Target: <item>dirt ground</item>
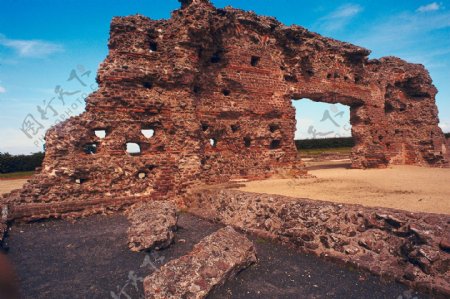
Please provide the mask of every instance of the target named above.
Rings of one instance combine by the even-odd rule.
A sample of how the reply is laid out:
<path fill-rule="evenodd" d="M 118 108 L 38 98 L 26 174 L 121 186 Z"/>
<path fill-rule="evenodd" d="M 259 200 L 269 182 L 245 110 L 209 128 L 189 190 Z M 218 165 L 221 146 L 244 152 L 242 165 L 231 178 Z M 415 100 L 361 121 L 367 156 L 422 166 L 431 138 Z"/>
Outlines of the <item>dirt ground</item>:
<path fill-rule="evenodd" d="M 27 179 L 1 179 L 0 182 L 0 194 L 8 193 L 9 192 L 15 189 L 18 189 L 22 187 L 22 185 L 26 183 L 27 181 Z"/>
<path fill-rule="evenodd" d="M 8 255 L 15 266 L 20 279 L 22 298 L 97 298 L 134 299 L 143 298 L 142 279 L 166 263 L 190 251 L 194 244 L 221 227 L 217 224 L 213 224 L 185 213 L 180 215 L 179 228 L 175 235 L 175 242 L 167 249 L 155 252 L 137 253 L 128 250 L 126 239 L 126 231 L 129 224 L 126 218 L 120 215 L 102 216 L 93 216 L 72 222 L 61 220 L 55 220 L 13 225 L 7 241 L 10 248 Z M 208 298 L 212 299 L 241 298 L 249 299 L 258 298 L 428 298 L 428 296 L 409 290 L 404 286 L 393 282 L 383 282 L 377 277 L 312 256 L 302 254 L 275 243 L 250 236 L 254 243 L 259 261 L 213 291 Z"/>
<path fill-rule="evenodd" d="M 284 195 L 288 196 L 344 203 L 359 204 L 367 206 L 384 207 L 413 211 L 450 214 L 450 168 L 445 169 L 410 166 L 393 166 L 386 169 L 372 169 L 362 170 L 349 168 L 350 164 L 344 160 L 331 162 L 307 163 L 310 174 L 317 178 L 299 179 L 272 179 L 261 181 L 248 182 L 239 190 L 253 192 Z"/>

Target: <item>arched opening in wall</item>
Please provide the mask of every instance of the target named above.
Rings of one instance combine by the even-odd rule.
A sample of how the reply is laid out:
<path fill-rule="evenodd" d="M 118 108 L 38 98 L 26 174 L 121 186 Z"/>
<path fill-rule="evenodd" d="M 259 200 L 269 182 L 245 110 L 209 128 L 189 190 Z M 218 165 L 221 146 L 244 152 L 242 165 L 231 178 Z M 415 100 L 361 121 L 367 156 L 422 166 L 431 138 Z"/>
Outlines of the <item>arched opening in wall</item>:
<path fill-rule="evenodd" d="M 141 150 L 139 144 L 131 142 L 127 142 L 129 143 L 126 143 L 126 150 L 128 154 L 133 155 L 139 155 L 141 154 Z"/>
<path fill-rule="evenodd" d="M 344 166 L 349 167 L 351 163 L 350 157 L 354 141 L 352 134 L 352 127 L 350 121 L 350 106 L 338 103 L 337 99 L 330 99 L 326 98 L 314 100 L 304 98 L 299 100 L 293 100 L 293 107 L 295 108 L 296 128 L 294 137 L 297 150 L 300 156 L 305 162 L 310 161 L 324 162 L 332 164 L 336 163 L 336 166 Z"/>
<path fill-rule="evenodd" d="M 84 178 L 75 178 L 75 183 L 80 185 L 86 182 L 86 179 Z"/>
<path fill-rule="evenodd" d="M 106 137 L 106 130 L 104 129 L 96 129 L 95 131 L 94 129 L 94 134 L 100 139 L 102 139 Z"/>
<path fill-rule="evenodd" d="M 244 137 L 244 144 L 246 148 L 249 148 L 251 145 L 251 138 L 249 136 L 245 136 L 247 137 Z"/>
<path fill-rule="evenodd" d="M 213 138 L 212 137 L 209 141 L 211 146 L 214 147 L 216 147 L 217 143 L 217 140 Z"/>
<path fill-rule="evenodd" d="M 141 131 L 142 134 L 148 139 L 153 137 L 155 133 L 155 130 L 152 128 L 143 128 Z"/>
<path fill-rule="evenodd" d="M 158 48 L 158 46 L 156 42 L 154 41 L 150 41 L 149 44 L 149 48 L 150 52 L 156 52 Z"/>
<path fill-rule="evenodd" d="M 83 152 L 86 154 L 95 154 L 97 153 L 98 145 L 95 143 L 88 143 L 83 146 Z"/>

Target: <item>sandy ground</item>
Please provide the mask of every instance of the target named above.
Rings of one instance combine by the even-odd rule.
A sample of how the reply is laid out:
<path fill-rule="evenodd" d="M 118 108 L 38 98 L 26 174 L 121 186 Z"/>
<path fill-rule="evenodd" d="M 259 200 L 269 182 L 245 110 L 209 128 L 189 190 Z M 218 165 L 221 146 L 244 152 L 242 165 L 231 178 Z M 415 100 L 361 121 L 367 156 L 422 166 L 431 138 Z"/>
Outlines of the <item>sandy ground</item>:
<path fill-rule="evenodd" d="M 349 163 L 343 160 L 308 163 L 309 173 L 317 178 L 299 179 L 274 179 L 259 181 L 247 182 L 245 187 L 239 189 L 244 191 L 282 195 L 345 203 L 352 203 L 378 207 L 386 207 L 411 211 L 417 211 L 450 214 L 450 169 L 427 168 L 411 166 L 395 166 L 385 169 L 370 169 L 366 170 L 348 169 Z M 6 193 L 14 189 L 20 188 L 27 180 L 22 178 L 12 180 L 0 180 L 0 194 Z"/>
<path fill-rule="evenodd" d="M 8 193 L 9 192 L 15 189 L 18 189 L 22 187 L 27 181 L 27 179 L 8 179 L 2 180 L 4 179 L 0 180 L 0 194 Z"/>
<path fill-rule="evenodd" d="M 310 165 L 309 173 L 317 177 L 305 179 L 273 179 L 262 181 L 248 182 L 241 190 L 252 192 L 275 194 L 344 203 L 361 204 L 367 206 L 386 207 L 411 211 L 417 211 L 450 214 L 450 169 L 425 168 L 412 166 L 395 166 L 385 169 L 375 169 L 363 170 L 346 168 L 344 164 L 336 162 L 334 166 L 326 163 Z"/>

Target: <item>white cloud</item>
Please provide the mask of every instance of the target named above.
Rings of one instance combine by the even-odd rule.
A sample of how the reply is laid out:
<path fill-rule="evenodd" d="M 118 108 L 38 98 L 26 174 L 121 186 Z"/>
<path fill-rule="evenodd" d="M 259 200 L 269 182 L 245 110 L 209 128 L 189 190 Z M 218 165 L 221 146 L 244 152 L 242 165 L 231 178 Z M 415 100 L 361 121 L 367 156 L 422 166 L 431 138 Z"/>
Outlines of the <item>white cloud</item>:
<path fill-rule="evenodd" d="M 334 11 L 318 20 L 314 27 L 319 28 L 319 31 L 334 31 L 339 30 L 343 28 L 350 22 L 352 18 L 359 14 L 363 9 L 363 7 L 359 5 L 355 4 L 347 4 L 342 6 L 341 6 Z"/>
<path fill-rule="evenodd" d="M 440 9 L 441 7 L 441 5 L 439 3 L 435 2 L 429 4 L 421 6 L 416 10 L 419 12 L 425 12 L 436 11 Z"/>
<path fill-rule="evenodd" d="M 14 50 L 18 55 L 22 57 L 26 57 L 39 58 L 46 57 L 52 54 L 63 51 L 64 49 L 62 45 L 50 42 L 39 40 L 26 40 L 10 39 L 0 34 L 0 45 Z"/>
<path fill-rule="evenodd" d="M 450 121 L 442 121 L 444 122 L 440 122 L 439 125 L 441 129 L 442 129 L 444 133 L 450 132 Z"/>
<path fill-rule="evenodd" d="M 409 49 L 420 46 L 432 45 L 436 43 L 435 37 L 429 33 L 433 31 L 450 27 L 450 13 L 445 12 L 435 15 L 419 15 L 406 12 L 375 21 L 372 26 L 363 32 L 359 33 L 360 38 L 353 39 L 353 43 L 372 49 L 384 50 L 384 52 L 396 53 L 399 50 Z M 445 42 L 443 39 L 440 43 Z"/>
<path fill-rule="evenodd" d="M 3 93 L 7 92 L 6 91 L 6 89 L 2 86 L 0 86 L 0 94 Z"/>

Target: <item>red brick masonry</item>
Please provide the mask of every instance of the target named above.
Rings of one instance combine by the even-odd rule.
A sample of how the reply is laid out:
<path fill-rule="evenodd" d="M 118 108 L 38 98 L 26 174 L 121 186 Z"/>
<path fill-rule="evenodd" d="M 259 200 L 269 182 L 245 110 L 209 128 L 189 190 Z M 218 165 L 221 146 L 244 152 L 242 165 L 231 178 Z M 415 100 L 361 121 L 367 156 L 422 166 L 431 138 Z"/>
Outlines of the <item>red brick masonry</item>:
<path fill-rule="evenodd" d="M 394 57 L 368 60 L 369 50 L 322 36 L 298 26 L 285 26 L 275 19 L 232 8 L 216 9 L 206 0 L 182 1 L 182 8 L 173 12 L 169 20 L 153 20 L 139 15 L 113 18 L 111 25 L 108 55 L 99 68 L 97 78 L 99 89 L 87 98 L 85 112 L 53 127 L 46 133 L 46 155 L 42 169 L 20 190 L 7 195 L 0 202 L 12 205 L 48 204 L 59 212 L 64 203 L 108 201 L 110 206 L 122 204 L 116 199 L 129 197 L 181 199 L 187 188 L 198 183 L 218 183 L 237 178 L 260 179 L 275 175 L 298 176 L 306 173 L 294 144 L 294 133 L 296 129 L 295 111 L 291 99 L 309 98 L 315 101 L 344 104 L 350 106 L 352 131 L 356 144 L 352 152 L 352 165 L 357 168 L 384 167 L 389 164 L 409 164 L 429 166 L 446 166 L 446 142 L 438 123 L 438 112 L 435 102 L 436 90 L 427 70 L 421 65 L 409 63 Z M 128 142 L 140 145 L 140 153 L 132 155 L 126 151 Z M 153 136 L 144 134 L 143 130 L 153 130 Z M 104 139 L 94 131 L 105 131 Z"/>

